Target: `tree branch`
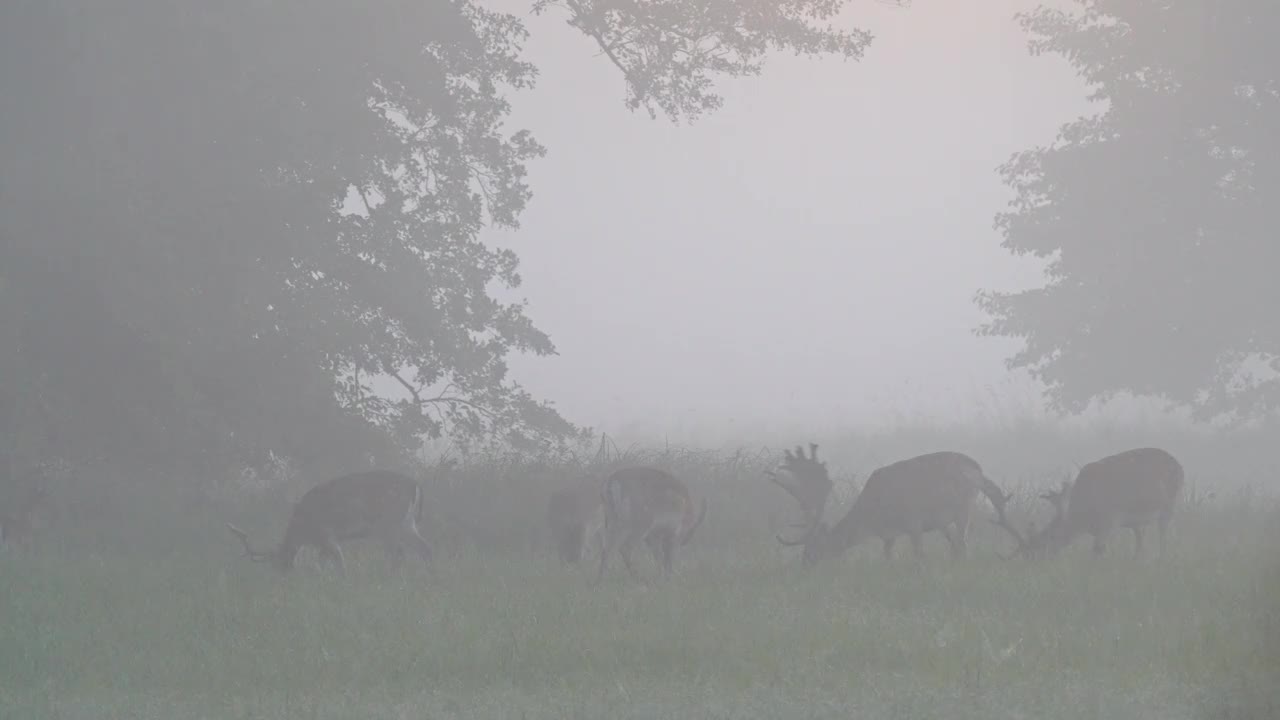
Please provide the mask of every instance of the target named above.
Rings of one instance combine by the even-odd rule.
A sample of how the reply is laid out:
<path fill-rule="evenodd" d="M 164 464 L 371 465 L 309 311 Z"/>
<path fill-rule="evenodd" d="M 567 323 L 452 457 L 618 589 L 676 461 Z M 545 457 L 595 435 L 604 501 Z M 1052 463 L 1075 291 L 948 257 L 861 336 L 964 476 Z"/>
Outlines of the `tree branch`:
<path fill-rule="evenodd" d="M 470 400 L 454 395 L 449 395 L 452 384 L 446 386 L 439 396 L 431 398 L 422 398 L 420 388 L 415 388 L 398 372 L 392 370 L 387 373 L 411 394 L 414 404 L 421 408 L 442 404 L 458 404 L 475 410 L 488 418 L 494 418 L 493 412 L 487 408 Z"/>

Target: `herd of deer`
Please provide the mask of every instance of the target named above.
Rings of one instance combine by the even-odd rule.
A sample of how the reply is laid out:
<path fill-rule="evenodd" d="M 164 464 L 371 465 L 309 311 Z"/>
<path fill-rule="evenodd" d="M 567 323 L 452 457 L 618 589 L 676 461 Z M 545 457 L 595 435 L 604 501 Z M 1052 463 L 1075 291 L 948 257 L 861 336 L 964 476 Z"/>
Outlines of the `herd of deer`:
<path fill-rule="evenodd" d="M 1019 531 L 1005 516 L 1010 496 L 986 477 L 976 460 L 957 452 L 935 452 L 896 462 L 873 471 L 844 517 L 832 526 L 822 520 L 833 485 L 824 462 L 818 461 L 816 444 L 807 453 L 800 447 L 785 452 L 783 463 L 766 475 L 797 501 L 803 518 L 798 539 L 777 538 L 784 546 L 802 545 L 805 567 L 834 556 L 869 538 L 880 538 L 886 558 L 898 537 L 909 536 L 916 556 L 922 556 L 922 534 L 938 530 L 948 541 L 953 559 L 964 557 L 971 510 L 979 492 L 996 508 L 993 522 L 1007 531 L 1017 544 L 1011 557 L 1041 557 L 1059 551 L 1080 534 L 1092 535 L 1094 553 L 1103 554 L 1108 536 L 1117 528 L 1130 528 L 1135 536 L 1135 551 L 1141 554 L 1144 528 L 1155 523 L 1163 552 L 1168 528 L 1184 479 L 1183 467 L 1167 452 L 1154 448 L 1139 448 L 1106 457 L 1081 467 L 1075 481 L 1041 496 L 1053 505 L 1054 516 L 1042 530 Z M 617 553 L 632 576 L 638 577 L 630 555 L 637 542 L 644 542 L 660 565 L 663 577 L 670 577 L 675 550 L 689 543 L 707 513 L 706 499 L 696 506 L 686 484 L 665 470 L 630 466 L 613 472 L 602 482 L 586 478 L 551 495 L 546 516 L 561 560 L 570 565 L 580 562 L 589 546 L 600 553 L 596 582 L 603 578 L 610 555 Z M 271 562 L 279 571 L 289 570 L 300 548 L 309 545 L 343 569 L 342 541 L 360 538 L 377 538 L 398 564 L 408 546 L 430 567 L 431 547 L 419 532 L 423 500 L 418 482 L 391 470 L 344 475 L 309 491 L 295 504 L 281 544 L 273 551 L 255 551 L 244 532 L 229 525 L 251 559 Z"/>

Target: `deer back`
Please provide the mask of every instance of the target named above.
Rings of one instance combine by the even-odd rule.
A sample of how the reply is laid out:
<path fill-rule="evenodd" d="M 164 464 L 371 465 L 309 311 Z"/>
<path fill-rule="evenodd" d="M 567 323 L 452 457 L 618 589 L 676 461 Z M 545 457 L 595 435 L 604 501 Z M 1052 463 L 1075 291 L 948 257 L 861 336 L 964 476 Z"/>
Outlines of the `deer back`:
<path fill-rule="evenodd" d="M 936 452 L 907 459 L 879 468 L 871 474 L 847 515 L 832 531 L 855 540 L 870 535 L 889 535 L 902 533 L 915 526 L 925 531 L 942 527 L 972 505 L 984 479 L 980 466 L 968 456 L 954 452 Z"/>
<path fill-rule="evenodd" d="M 1168 452 L 1155 448 L 1140 448 L 1112 455 L 1086 465 L 1081 469 L 1069 493 L 1064 521 L 1070 530 L 1089 528 L 1098 524 L 1145 522 L 1171 512 L 1184 483 L 1183 467 Z"/>
<path fill-rule="evenodd" d="M 605 495 L 608 523 L 619 522 L 629 526 L 642 525 L 649 527 L 662 525 L 678 532 L 685 526 L 687 516 L 693 512 L 693 505 L 687 485 L 666 471 L 645 467 L 633 467 L 616 470 L 606 481 Z"/>
<path fill-rule="evenodd" d="M 284 545 L 293 547 L 324 542 L 330 539 L 337 542 L 365 537 L 378 530 L 407 522 L 417 515 L 421 502 L 421 490 L 415 479 L 394 471 L 377 470 L 341 476 L 316 487 L 306 493 L 294 506 L 285 535 Z"/>

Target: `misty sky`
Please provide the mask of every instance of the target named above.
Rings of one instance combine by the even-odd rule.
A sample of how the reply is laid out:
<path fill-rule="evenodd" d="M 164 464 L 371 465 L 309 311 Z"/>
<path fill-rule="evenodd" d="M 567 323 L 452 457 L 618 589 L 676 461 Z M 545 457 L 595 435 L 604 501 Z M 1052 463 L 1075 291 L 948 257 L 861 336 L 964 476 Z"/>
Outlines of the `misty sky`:
<path fill-rule="evenodd" d="M 841 23 L 870 29 L 878 36 L 861 63 L 773 57 L 762 76 L 722 84 L 725 107 L 689 127 L 625 110 L 622 78 L 584 37 L 564 25 L 560 14 L 525 18 L 532 32 L 526 56 L 542 70 L 537 89 L 516 96 L 513 128 L 529 127 L 550 152 L 530 168 L 534 198 L 517 232 L 492 231 L 485 238 L 518 251 L 532 318 L 556 341 L 559 357 L 512 359 L 514 376 L 538 396 L 553 399 L 570 420 L 614 432 L 641 427 L 675 434 L 802 424 L 829 427 L 919 419 L 967 419 L 977 413 L 1029 409 L 1036 403 L 1030 382 L 1008 374 L 1002 363 L 1014 344 L 971 334 L 983 317 L 971 299 L 978 288 L 1010 289 L 1038 283 L 1038 264 L 1009 257 L 991 223 L 1010 197 L 995 169 L 1014 152 L 1052 141 L 1061 123 L 1096 110 L 1085 99 L 1086 89 L 1059 57 L 1031 57 L 1013 14 L 1039 4 L 1033 0 L 991 0 L 979 3 L 919 0 L 907 11 L 870 1 L 855 2 Z M 527 3 L 504 8 L 525 16 Z"/>

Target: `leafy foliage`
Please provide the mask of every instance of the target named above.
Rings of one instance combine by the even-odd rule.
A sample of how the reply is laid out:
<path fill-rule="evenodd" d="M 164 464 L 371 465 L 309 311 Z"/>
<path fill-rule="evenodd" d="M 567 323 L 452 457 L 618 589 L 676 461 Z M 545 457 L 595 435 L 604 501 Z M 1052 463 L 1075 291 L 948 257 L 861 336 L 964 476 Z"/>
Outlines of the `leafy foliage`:
<path fill-rule="evenodd" d="M 517 18 L 465 0 L 235 3 L 148 0 L 117 8 L 83 0 L 18 1 L 0 8 L 0 94 L 22 100 L 6 106 L 0 154 L 0 387 L 23 438 L 8 443 L 27 452 L 188 464 L 263 457 L 269 451 L 328 465 L 350 465 L 352 457 L 403 458 L 425 437 L 447 433 L 458 443 L 495 442 L 537 453 L 575 442 L 581 431 L 508 379 L 508 353 L 554 354 L 554 344 L 529 320 L 523 304 L 500 302 L 491 290 L 521 284 L 516 255 L 478 241 L 486 223 L 514 227 L 530 196 L 525 166 L 544 152 L 527 131 L 506 128 L 510 94 L 532 87 L 537 71 L 519 54 L 527 33 Z M 676 110 L 707 104 L 711 75 L 755 72 L 768 47 L 855 55 L 864 41 L 806 25 L 831 16 L 839 3 L 794 1 L 781 4 L 688 3 L 583 27 L 606 36 L 661 38 L 694 31 L 724 43 L 731 57 L 691 61 L 675 49 L 645 59 L 641 73 Z"/>
<path fill-rule="evenodd" d="M 1008 251 L 1045 259 L 1047 286 L 1013 293 L 983 292 L 978 300 L 993 318 L 979 332 L 1025 339 L 1025 348 L 1009 361 L 1011 366 L 1028 368 L 1049 386 L 1050 398 L 1057 408 L 1076 412 L 1092 401 L 1126 391 L 1189 406 L 1201 417 L 1255 418 L 1280 407 L 1280 286 L 1274 280 L 1280 261 L 1275 200 L 1280 192 L 1280 56 L 1273 39 L 1280 26 L 1280 5 L 1264 0 L 1149 2 L 1142 0 L 1077 0 L 1078 12 L 1043 8 L 1021 17 L 1034 53 L 1057 53 L 1068 59 L 1093 88 L 1092 98 L 1106 104 L 1102 113 L 1067 124 L 1055 144 L 1019 153 L 1000 169 L 1017 197 L 996 222 Z"/>
<path fill-rule="evenodd" d="M 759 74 L 766 56 L 773 50 L 790 50 L 805 55 L 836 54 L 848 59 L 859 59 L 872 38 L 868 32 L 839 30 L 829 24 L 846 4 L 848 0 L 704 0 L 696 3 L 685 0 L 537 0 L 533 8 L 538 13 L 554 6 L 568 13 L 568 23 L 593 39 L 607 58 L 622 72 L 627 86 L 626 105 L 633 110 L 643 108 L 654 118 L 659 110 L 673 120 L 695 118 L 722 105 L 722 98 L 714 91 L 715 76 L 736 77 Z"/>

